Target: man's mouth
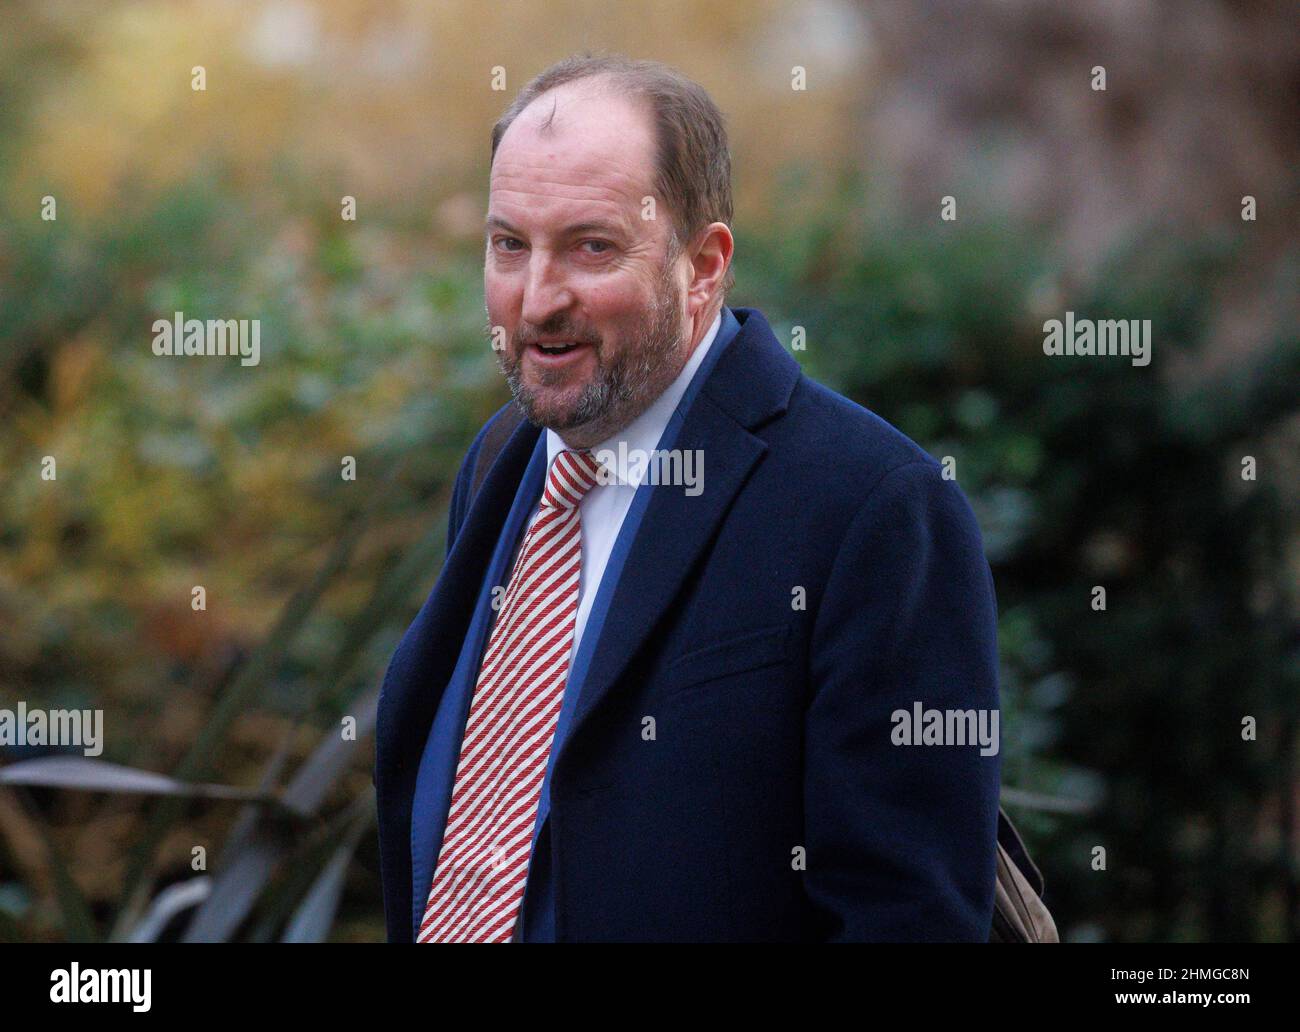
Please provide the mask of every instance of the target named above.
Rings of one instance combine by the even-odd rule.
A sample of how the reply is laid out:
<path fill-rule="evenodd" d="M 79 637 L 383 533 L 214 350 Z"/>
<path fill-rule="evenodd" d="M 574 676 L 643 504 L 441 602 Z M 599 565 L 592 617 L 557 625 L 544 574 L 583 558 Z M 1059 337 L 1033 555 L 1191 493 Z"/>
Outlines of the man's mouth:
<path fill-rule="evenodd" d="M 571 341 L 555 341 L 551 342 L 529 344 L 527 349 L 536 359 L 549 366 L 562 364 L 573 360 L 591 347 L 590 343 Z"/>

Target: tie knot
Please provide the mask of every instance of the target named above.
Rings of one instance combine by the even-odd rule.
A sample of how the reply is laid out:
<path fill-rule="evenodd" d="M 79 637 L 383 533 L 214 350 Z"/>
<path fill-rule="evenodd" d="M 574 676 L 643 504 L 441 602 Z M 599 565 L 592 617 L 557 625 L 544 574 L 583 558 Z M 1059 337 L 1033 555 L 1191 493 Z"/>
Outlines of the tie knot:
<path fill-rule="evenodd" d="M 558 453 L 551 464 L 546 485 L 541 500 L 541 505 L 556 508 L 575 508 L 587 491 L 597 483 L 601 464 L 591 455 L 590 450 L 578 450 L 564 450 Z"/>

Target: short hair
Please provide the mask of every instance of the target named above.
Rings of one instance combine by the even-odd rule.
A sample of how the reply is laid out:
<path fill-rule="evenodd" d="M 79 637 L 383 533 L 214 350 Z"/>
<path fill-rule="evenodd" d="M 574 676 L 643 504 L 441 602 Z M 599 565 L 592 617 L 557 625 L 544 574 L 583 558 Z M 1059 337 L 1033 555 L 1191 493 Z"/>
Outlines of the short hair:
<path fill-rule="evenodd" d="M 492 128 L 491 155 L 493 164 L 499 143 L 514 120 L 530 103 L 557 87 L 587 78 L 607 78 L 620 93 L 644 100 L 649 105 L 656 142 L 655 190 L 670 212 L 668 260 L 674 260 L 694 237 L 715 221 L 731 226 L 733 215 L 730 154 L 724 117 L 704 88 L 671 67 L 655 61 L 635 60 L 616 54 L 593 55 L 590 51 L 565 58 L 544 70 L 525 85 Z M 729 262 L 719 294 L 723 299 L 734 284 L 734 274 Z"/>

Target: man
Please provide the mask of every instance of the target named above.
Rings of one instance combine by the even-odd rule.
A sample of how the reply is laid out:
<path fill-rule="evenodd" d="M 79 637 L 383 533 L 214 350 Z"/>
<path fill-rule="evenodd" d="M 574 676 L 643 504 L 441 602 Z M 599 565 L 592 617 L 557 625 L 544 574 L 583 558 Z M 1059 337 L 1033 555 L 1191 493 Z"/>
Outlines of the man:
<path fill-rule="evenodd" d="M 996 749 L 897 733 L 913 712 L 996 714 L 995 600 L 977 526 L 960 492 L 929 455 L 875 415 L 805 377 L 757 310 L 724 306 L 733 249 L 730 167 L 723 119 L 702 88 L 660 64 L 582 55 L 548 69 L 521 92 L 494 130 L 484 278 L 488 321 L 513 398 L 477 435 L 454 484 L 446 562 L 432 593 L 399 645 L 381 691 L 375 762 L 383 884 L 389 941 L 520 941 L 987 940 L 992 918 L 999 769 Z M 503 445 L 474 484 L 480 452 L 499 436 Z"/>

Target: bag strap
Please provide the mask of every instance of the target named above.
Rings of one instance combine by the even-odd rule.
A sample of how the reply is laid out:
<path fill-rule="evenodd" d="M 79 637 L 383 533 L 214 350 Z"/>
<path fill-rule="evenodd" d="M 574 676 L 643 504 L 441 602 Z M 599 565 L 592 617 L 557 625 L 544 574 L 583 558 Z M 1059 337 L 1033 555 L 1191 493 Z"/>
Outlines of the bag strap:
<path fill-rule="evenodd" d="M 1060 942 L 1054 920 L 1041 898 L 1044 882 L 1041 872 L 1032 862 L 1017 830 L 1007 814 L 999 807 L 997 831 L 997 855 L 994 911 L 990 942 Z"/>
<path fill-rule="evenodd" d="M 1030 857 L 1017 828 L 1003 808 L 999 807 L 998 822 L 998 841 L 1005 848 L 1011 859 L 1020 870 L 1036 894 L 1041 895 L 1045 887 L 1045 881 L 1040 870 Z"/>
<path fill-rule="evenodd" d="M 524 419 L 523 413 L 517 403 L 513 402 L 487 427 L 476 458 L 472 477 L 470 494 L 467 505 L 472 502 L 495 460 L 516 428 Z"/>

